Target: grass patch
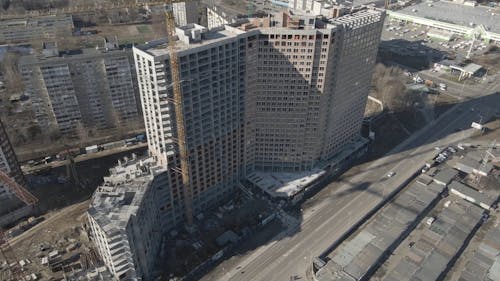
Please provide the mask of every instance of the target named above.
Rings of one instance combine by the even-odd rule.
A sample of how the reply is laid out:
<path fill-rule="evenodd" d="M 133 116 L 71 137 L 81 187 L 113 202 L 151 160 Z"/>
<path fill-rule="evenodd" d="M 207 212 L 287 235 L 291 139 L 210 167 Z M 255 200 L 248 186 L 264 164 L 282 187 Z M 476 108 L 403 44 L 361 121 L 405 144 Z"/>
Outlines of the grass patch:
<path fill-rule="evenodd" d="M 149 26 L 145 25 L 141 25 L 136 27 L 139 33 L 143 34 L 146 33 L 151 33 L 151 30 Z"/>

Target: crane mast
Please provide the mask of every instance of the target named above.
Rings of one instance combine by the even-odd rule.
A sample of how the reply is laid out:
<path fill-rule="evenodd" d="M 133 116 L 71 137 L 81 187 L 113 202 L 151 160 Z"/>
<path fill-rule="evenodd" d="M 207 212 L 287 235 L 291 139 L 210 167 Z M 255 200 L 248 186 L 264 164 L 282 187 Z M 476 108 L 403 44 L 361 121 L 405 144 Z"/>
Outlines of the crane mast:
<path fill-rule="evenodd" d="M 166 18 L 167 41 L 169 52 L 169 58 L 173 96 L 173 102 L 175 110 L 175 114 L 177 135 L 177 144 L 179 152 L 180 162 L 180 169 L 178 169 L 182 177 L 182 183 L 185 205 L 185 215 L 188 225 L 192 225 L 193 221 L 192 200 L 192 189 L 190 177 L 189 152 L 186 143 L 186 136 L 185 129 L 183 101 L 179 68 L 179 59 L 176 52 L 175 23 L 173 12 L 173 0 L 167 0 L 165 13 Z"/>

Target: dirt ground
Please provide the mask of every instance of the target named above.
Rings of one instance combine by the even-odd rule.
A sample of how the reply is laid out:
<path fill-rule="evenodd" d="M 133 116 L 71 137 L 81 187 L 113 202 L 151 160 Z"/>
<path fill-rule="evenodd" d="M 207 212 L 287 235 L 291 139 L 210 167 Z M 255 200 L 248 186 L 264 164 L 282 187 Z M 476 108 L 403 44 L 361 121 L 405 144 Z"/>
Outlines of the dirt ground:
<path fill-rule="evenodd" d="M 88 207 L 89 200 L 73 205 L 57 211 L 50 212 L 44 215 L 45 220 L 19 236 L 14 238 L 9 241 L 10 245 L 14 249 L 18 260 L 29 260 L 29 263 L 23 267 L 23 273 L 28 274 L 35 273 L 37 276 L 47 280 L 52 277 L 61 278 L 63 275 L 61 271 L 56 273 L 52 272 L 48 266 L 42 265 L 42 258 L 48 256 L 49 252 L 56 250 L 60 253 L 68 252 L 64 256 L 80 255 L 84 251 L 89 251 L 91 246 L 83 228 L 86 218 L 85 213 Z M 78 244 L 77 248 L 71 251 L 66 251 L 67 246 Z M 45 247 L 48 249 L 40 250 Z"/>
<path fill-rule="evenodd" d="M 24 268 L 26 274 L 34 273 L 48 281 L 52 277 L 59 278 L 63 276 L 62 270 L 70 271 L 74 269 L 85 268 L 92 263 L 96 264 L 98 260 L 95 250 L 89 241 L 84 226 L 86 222 L 86 212 L 88 208 L 90 198 L 97 186 L 102 183 L 102 177 L 108 174 L 108 169 L 115 165 L 118 159 L 135 152 L 140 155 L 144 152 L 144 148 L 101 158 L 77 163 L 76 168 L 78 172 L 89 184 L 85 189 L 68 182 L 59 182 L 65 175 L 65 167 L 53 169 L 49 173 L 27 176 L 29 190 L 40 200 L 37 206 L 39 217 L 43 219 L 40 223 L 21 234 L 9 240 L 10 244 L 15 251 L 18 260 L 30 260 Z M 48 256 L 49 252 L 56 250 L 59 252 L 60 260 L 67 263 L 60 271 L 54 272 L 46 265 L 41 264 L 42 258 Z M 6 273 L 7 269 L 3 268 L 0 272 Z M 0 280 L 4 280 L 0 274 Z"/>

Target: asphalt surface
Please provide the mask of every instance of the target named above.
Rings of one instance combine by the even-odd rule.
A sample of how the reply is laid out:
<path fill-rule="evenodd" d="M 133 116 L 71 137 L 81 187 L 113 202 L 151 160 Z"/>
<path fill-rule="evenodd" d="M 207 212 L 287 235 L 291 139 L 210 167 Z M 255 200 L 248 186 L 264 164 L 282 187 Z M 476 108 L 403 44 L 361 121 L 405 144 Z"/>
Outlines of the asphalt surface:
<path fill-rule="evenodd" d="M 444 148 L 450 144 L 456 143 L 468 138 L 473 129 L 464 129 L 470 127 L 471 122 L 479 120 L 480 113 L 485 118 L 494 113 L 500 103 L 500 94 L 479 97 L 486 92 L 491 93 L 500 90 L 500 81 L 473 93 L 463 94 L 463 98 L 474 97 L 457 105 L 405 141 L 386 156 L 373 162 L 363 171 L 349 178 L 343 182 L 332 182 L 327 188 L 335 190 L 331 195 L 305 211 L 299 224 L 289 226 L 287 231 L 279 235 L 271 242 L 241 256 L 234 257 L 224 262 L 201 280 L 281 280 L 285 281 L 294 280 L 306 280 L 306 273 L 309 269 L 313 258 L 321 254 L 342 236 L 353 225 L 380 202 L 437 153 L 436 147 Z M 392 171 L 396 173 L 391 179 L 385 176 Z M 309 200 L 318 199 L 313 197 Z"/>

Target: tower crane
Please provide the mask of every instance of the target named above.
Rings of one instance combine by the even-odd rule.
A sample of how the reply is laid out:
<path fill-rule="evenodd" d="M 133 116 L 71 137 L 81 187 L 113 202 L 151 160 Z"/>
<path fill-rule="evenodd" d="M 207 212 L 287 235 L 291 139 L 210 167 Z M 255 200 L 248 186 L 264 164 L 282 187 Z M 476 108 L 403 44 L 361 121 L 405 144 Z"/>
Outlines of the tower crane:
<path fill-rule="evenodd" d="M 186 142 L 185 125 L 183 111 L 183 101 L 179 68 L 179 59 L 176 52 L 175 23 L 175 19 L 173 13 L 173 3 L 184 1 L 166 0 L 166 10 L 165 8 L 166 21 L 167 41 L 169 52 L 169 59 L 172 81 L 173 101 L 176 121 L 177 137 L 177 143 L 179 152 L 180 164 L 180 169 L 176 169 L 182 175 L 182 182 L 185 204 L 185 215 L 188 225 L 192 225 L 193 221 L 192 200 L 193 195 L 190 176 L 189 151 Z"/>
<path fill-rule="evenodd" d="M 12 275 L 16 280 L 21 281 L 26 281 L 22 273 L 21 267 L 13 249 L 12 249 L 5 236 L 4 231 L 0 229 L 0 251 L 7 264 L 8 267 Z M 38 201 L 38 199 L 4 172 L 0 170 L 0 184 L 6 189 L 12 193 L 23 202 L 27 205 L 31 206 L 35 205 Z"/>

